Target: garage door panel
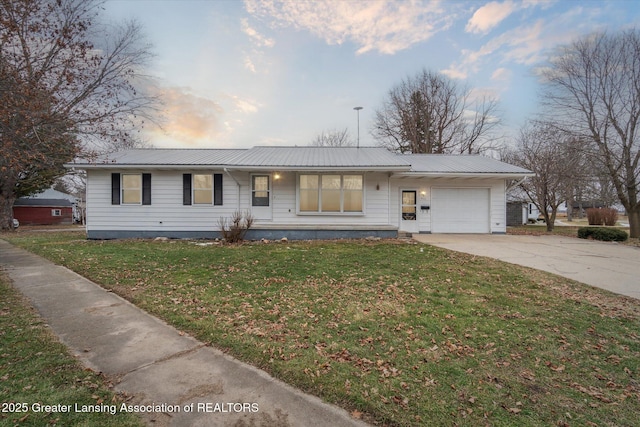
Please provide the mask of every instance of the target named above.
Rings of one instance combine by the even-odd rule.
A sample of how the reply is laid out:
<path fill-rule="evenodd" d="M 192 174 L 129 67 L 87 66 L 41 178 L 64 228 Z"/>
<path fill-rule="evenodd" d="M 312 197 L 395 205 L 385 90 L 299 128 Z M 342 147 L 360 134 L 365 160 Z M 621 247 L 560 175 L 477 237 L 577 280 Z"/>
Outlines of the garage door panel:
<path fill-rule="evenodd" d="M 432 188 L 431 215 L 431 233 L 490 233 L 490 193 L 488 188 Z"/>

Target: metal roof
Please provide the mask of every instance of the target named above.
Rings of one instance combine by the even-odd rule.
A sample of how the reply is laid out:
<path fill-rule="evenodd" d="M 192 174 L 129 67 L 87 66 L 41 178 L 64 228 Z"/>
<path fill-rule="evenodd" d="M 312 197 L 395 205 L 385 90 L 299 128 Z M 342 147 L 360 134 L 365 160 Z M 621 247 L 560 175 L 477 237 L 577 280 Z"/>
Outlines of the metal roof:
<path fill-rule="evenodd" d="M 239 169 L 314 169 L 374 169 L 409 171 L 409 165 L 394 154 L 381 147 L 308 147 L 256 147 L 249 149 L 146 149 L 128 150 L 107 155 L 94 161 L 78 161 L 66 165 L 67 167 L 90 168 L 104 168 L 144 166 L 182 167 L 186 166 L 199 167 L 225 167 Z"/>
<path fill-rule="evenodd" d="M 216 165 L 221 166 L 230 164 L 231 160 L 248 150 L 243 149 L 133 149 L 108 154 L 99 158 L 95 161 L 91 161 L 83 160 L 68 164 L 68 166 L 113 166 L 117 165 L 124 166 L 132 166 L 159 165 L 166 166 L 170 165 L 177 166 L 207 166 Z"/>
<path fill-rule="evenodd" d="M 531 171 L 487 157 L 479 155 L 452 155 L 430 154 L 403 154 L 405 155 L 398 155 L 411 165 L 411 172 L 419 174 L 462 174 L 466 173 L 477 174 L 531 174 Z"/>
<path fill-rule="evenodd" d="M 95 161 L 76 161 L 65 166 L 85 169 L 92 168 L 124 168 L 147 167 L 178 168 L 223 168 L 249 170 L 370 170 L 380 170 L 397 172 L 407 175 L 444 175 L 487 174 L 527 176 L 533 174 L 528 170 L 493 159 L 478 155 L 397 154 L 380 147 L 284 147 L 260 146 L 249 149 L 135 149 L 110 154 Z"/>
<path fill-rule="evenodd" d="M 293 169 L 316 168 L 356 168 L 361 169 L 374 168 L 409 170 L 409 165 L 392 153 L 382 147 L 320 147 L 309 146 L 305 147 L 255 147 L 249 150 L 234 160 L 236 167 L 270 167 Z"/>
<path fill-rule="evenodd" d="M 72 207 L 72 202 L 66 199 L 56 199 L 34 198 L 28 198 L 19 198 L 15 200 L 14 206 L 35 206 L 58 207 Z"/>

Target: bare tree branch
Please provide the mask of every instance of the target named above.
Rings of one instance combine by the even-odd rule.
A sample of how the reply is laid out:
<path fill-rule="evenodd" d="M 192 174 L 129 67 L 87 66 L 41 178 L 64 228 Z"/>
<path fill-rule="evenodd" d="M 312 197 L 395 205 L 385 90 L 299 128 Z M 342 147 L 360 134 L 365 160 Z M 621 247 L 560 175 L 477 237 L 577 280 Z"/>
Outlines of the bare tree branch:
<path fill-rule="evenodd" d="M 310 145 L 315 146 L 338 147 L 347 146 L 351 146 L 355 145 L 355 144 L 349 133 L 347 128 L 339 130 L 335 129 L 324 131 L 317 135 Z"/>
<path fill-rule="evenodd" d="M 407 78 L 390 90 L 380 109 L 376 111 L 376 117 L 372 134 L 379 144 L 393 151 L 417 153 L 478 153 L 490 147 L 492 132 L 501 124 L 497 113 L 497 100 L 485 97 L 472 106 L 470 100 L 470 90 L 441 75 L 425 69 L 414 77 Z"/>
<path fill-rule="evenodd" d="M 561 47 L 542 73 L 546 85 L 545 102 L 549 112 L 562 130 L 578 135 L 593 144 L 594 157 L 607 172 L 616 190 L 617 196 L 626 209 L 629 216 L 631 237 L 640 237 L 640 167 L 640 148 L 637 134 L 640 117 L 640 31 L 633 29 L 614 34 L 600 33 L 582 38 L 569 45 Z"/>

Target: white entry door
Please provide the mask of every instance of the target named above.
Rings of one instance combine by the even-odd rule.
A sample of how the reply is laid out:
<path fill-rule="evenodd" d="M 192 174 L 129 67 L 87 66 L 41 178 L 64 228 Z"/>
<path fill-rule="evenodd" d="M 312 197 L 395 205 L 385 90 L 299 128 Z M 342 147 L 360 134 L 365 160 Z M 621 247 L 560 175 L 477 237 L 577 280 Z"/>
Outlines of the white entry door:
<path fill-rule="evenodd" d="M 272 220 L 271 193 L 272 192 L 271 185 L 271 180 L 269 175 L 251 175 L 251 210 L 253 217 L 257 220 Z"/>
<path fill-rule="evenodd" d="M 418 220 L 417 190 L 401 190 L 400 229 L 402 231 L 413 233 L 419 233 Z"/>

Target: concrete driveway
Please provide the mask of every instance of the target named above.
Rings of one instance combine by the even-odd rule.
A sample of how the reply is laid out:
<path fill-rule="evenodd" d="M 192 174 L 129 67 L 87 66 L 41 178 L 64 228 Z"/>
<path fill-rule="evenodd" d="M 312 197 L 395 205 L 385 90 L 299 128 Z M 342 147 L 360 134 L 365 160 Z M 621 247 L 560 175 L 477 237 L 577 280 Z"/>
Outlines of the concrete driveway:
<path fill-rule="evenodd" d="M 494 258 L 510 263 L 529 267 L 549 272 L 616 293 L 640 299 L 640 248 L 628 246 L 617 243 L 604 242 L 557 236 L 489 235 L 453 234 L 414 234 L 413 238 L 417 241 L 456 251 Z"/>

